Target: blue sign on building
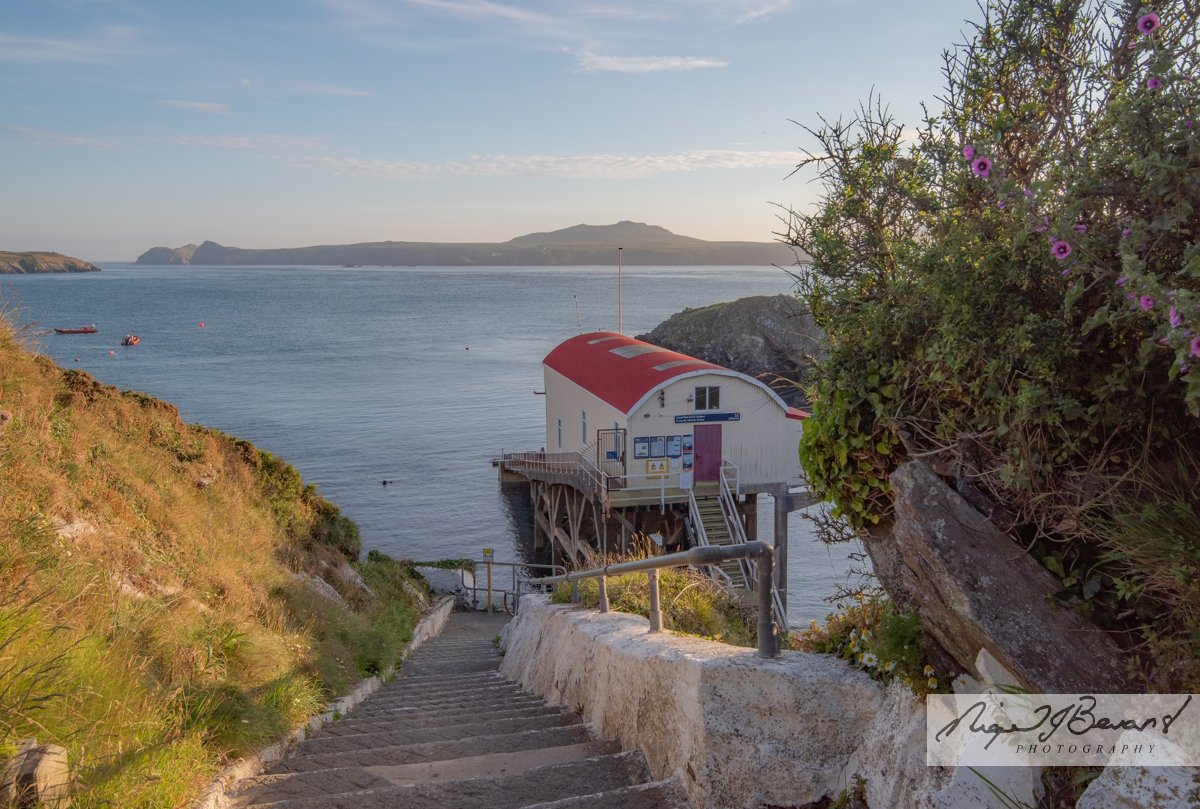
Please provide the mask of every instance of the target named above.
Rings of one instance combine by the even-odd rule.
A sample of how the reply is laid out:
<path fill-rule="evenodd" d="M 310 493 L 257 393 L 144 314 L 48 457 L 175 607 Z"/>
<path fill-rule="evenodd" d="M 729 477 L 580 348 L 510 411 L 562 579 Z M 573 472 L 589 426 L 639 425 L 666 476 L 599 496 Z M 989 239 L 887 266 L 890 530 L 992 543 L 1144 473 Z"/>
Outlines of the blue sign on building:
<path fill-rule="evenodd" d="M 696 413 L 680 415 L 675 415 L 674 420 L 676 424 L 687 423 L 716 422 L 736 421 L 740 421 L 740 412 L 734 412 L 732 413 Z"/>

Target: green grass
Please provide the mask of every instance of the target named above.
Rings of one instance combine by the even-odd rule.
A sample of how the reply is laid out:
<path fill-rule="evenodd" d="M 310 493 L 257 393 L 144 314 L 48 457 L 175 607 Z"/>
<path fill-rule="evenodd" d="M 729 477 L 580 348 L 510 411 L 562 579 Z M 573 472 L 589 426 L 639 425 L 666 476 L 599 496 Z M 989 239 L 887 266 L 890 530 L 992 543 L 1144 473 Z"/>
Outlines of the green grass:
<path fill-rule="evenodd" d="M 185 807 L 217 770 L 233 759 L 288 733 L 360 679 L 393 666 L 430 597 L 410 566 L 374 552 L 355 567 L 375 597 L 336 571 L 358 555 L 358 529 L 291 467 L 246 442 L 180 421 L 176 407 L 143 394 L 122 392 L 25 351 L 0 316 L 0 408 L 13 414 L 0 431 L 0 676 L 0 757 L 27 736 L 66 747 L 76 783 L 75 807 Z M 295 577 L 300 572 L 323 577 L 345 598 L 349 609 L 314 593 Z"/>

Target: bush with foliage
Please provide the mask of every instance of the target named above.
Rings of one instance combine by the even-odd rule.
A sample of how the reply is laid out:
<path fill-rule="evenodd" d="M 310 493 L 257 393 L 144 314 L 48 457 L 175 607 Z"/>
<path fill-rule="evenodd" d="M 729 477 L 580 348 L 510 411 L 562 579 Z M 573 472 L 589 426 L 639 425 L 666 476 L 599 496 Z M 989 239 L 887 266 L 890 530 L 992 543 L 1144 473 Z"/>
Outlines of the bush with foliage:
<path fill-rule="evenodd" d="M 991 514 L 1065 579 L 1068 599 L 1113 625 L 1179 615 L 1180 599 L 1196 607 L 1195 587 L 1147 581 L 1135 565 L 1109 565 L 1120 552 L 1102 530 L 1131 508 L 1163 518 L 1142 521 L 1154 536 L 1182 536 L 1197 519 L 1198 480 L 1179 475 L 1181 453 L 1200 447 L 1200 115 L 1196 4 L 1169 0 L 1151 6 L 1106 1 L 989 0 L 969 42 L 944 53 L 946 90 L 915 135 L 872 99 L 847 122 L 826 120 L 809 130 L 819 144 L 804 163 L 818 167 L 825 194 L 813 213 L 791 212 L 786 238 L 812 256 L 801 290 L 830 340 L 830 355 L 817 376 L 800 455 L 813 484 L 855 528 L 866 529 L 890 516 L 889 473 L 916 456 L 967 482 L 996 505 Z M 1195 570 L 1195 543 L 1166 541 L 1167 570 Z M 1182 509 L 1154 497 L 1164 487 L 1181 493 Z"/>

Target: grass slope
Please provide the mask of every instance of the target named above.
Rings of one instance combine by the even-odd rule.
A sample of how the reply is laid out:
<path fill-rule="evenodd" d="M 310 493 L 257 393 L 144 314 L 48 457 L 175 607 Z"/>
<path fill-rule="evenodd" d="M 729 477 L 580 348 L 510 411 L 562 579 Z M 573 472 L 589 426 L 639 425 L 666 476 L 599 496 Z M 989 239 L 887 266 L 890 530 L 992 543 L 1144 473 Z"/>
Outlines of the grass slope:
<path fill-rule="evenodd" d="M 391 665 L 428 598 L 422 583 L 408 566 L 373 552 L 360 564 L 357 529 L 286 464 L 244 441 L 182 422 L 175 407 L 142 394 L 118 391 L 25 350 L 10 325 L 0 319 L 0 761 L 26 736 L 66 746 L 77 785 L 75 806 L 184 807 L 225 761 L 284 734 L 356 680 Z M 339 590 L 344 606 L 304 584 L 301 574 L 319 575 Z"/>

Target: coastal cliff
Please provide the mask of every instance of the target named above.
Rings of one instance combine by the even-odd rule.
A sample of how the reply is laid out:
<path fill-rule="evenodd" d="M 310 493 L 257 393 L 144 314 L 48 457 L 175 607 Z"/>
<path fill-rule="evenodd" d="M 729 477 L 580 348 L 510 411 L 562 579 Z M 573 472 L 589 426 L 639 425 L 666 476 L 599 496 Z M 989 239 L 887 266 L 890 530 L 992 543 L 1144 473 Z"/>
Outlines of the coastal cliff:
<path fill-rule="evenodd" d="M 213 241 L 178 248 L 156 247 L 139 256 L 136 263 L 144 265 L 174 265 L 178 264 L 240 266 L 275 265 L 458 266 L 565 266 L 608 265 L 617 263 L 617 247 L 623 247 L 623 260 L 628 265 L 657 266 L 737 265 L 754 266 L 795 263 L 795 250 L 783 244 L 731 241 L 709 241 L 674 234 L 664 228 L 634 222 L 624 221 L 608 226 L 579 225 L 546 233 L 527 234 L 502 243 L 448 243 L 391 241 L 338 245 L 323 245 L 293 248 L 248 249 L 226 246 Z"/>
<path fill-rule="evenodd" d="M 99 272 L 101 268 L 88 262 L 54 252 L 12 252 L 0 251 L 0 274 L 62 273 Z"/>
<path fill-rule="evenodd" d="M 775 389 L 790 404 L 804 403 L 803 386 L 814 358 L 824 355 L 824 335 L 794 297 L 785 295 L 771 296 L 753 296 L 677 313 L 638 339 L 724 366 L 760 378 Z"/>

